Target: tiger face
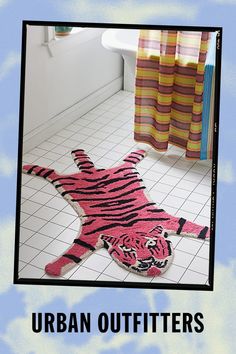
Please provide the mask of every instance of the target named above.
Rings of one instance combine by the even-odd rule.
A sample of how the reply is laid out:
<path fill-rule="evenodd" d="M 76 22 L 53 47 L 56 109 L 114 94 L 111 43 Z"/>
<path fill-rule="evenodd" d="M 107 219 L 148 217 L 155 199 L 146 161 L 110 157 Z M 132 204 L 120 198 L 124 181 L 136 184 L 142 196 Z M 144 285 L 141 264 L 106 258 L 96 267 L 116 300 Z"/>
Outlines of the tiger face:
<path fill-rule="evenodd" d="M 123 234 L 117 237 L 113 236 L 102 235 L 101 238 L 104 243 L 104 247 L 108 249 L 108 251 L 115 261 L 127 268 L 131 271 L 141 275 L 155 276 L 165 272 L 169 265 L 173 256 L 173 251 L 171 242 L 164 237 L 161 229 L 154 228 L 148 233 L 141 232 L 136 230 L 132 230 L 127 234 Z"/>

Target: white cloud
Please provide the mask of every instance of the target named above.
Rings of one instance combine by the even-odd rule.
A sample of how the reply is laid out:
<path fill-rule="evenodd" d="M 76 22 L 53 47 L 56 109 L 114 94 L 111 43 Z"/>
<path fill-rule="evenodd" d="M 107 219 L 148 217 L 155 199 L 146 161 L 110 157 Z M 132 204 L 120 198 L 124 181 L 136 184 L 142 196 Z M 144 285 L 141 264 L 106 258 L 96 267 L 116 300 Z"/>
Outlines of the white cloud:
<path fill-rule="evenodd" d="M 211 0 L 214 2 L 225 5 L 236 5 L 236 0 Z"/>
<path fill-rule="evenodd" d="M 228 160 L 229 161 L 219 161 L 218 170 L 218 180 L 227 183 L 231 183 L 235 182 L 235 178 L 234 174 L 232 161 Z"/>
<path fill-rule="evenodd" d="M 206 353 L 223 354 L 230 354 L 236 352 L 235 331 L 235 326 L 232 314 L 236 312 L 236 302 L 232 301 L 232 297 L 235 292 L 236 286 L 236 280 L 235 269 L 236 263 L 235 261 L 228 265 L 217 265 L 215 268 L 215 287 L 214 292 L 186 291 L 168 291 L 168 306 L 165 312 L 188 312 L 192 313 L 199 312 L 203 312 L 205 329 L 202 334 L 191 334 L 187 336 L 176 333 L 170 333 L 146 334 L 139 337 L 139 349 L 150 346 L 156 346 L 160 348 L 161 353 L 172 354 L 174 349 L 175 354 L 189 353 L 189 348 L 191 348 L 191 354 Z M 157 292 L 156 294 L 156 302 L 158 299 Z"/>
<path fill-rule="evenodd" d="M 63 5 L 66 12 L 69 12 L 72 18 L 74 19 L 83 21 L 85 16 L 92 20 L 96 21 L 101 20 L 105 22 L 132 23 L 147 23 L 150 18 L 183 18 L 192 20 L 195 19 L 198 13 L 198 7 L 196 4 L 182 3 L 175 1 L 168 1 L 162 2 L 154 0 L 147 2 L 144 1 L 126 0 L 110 3 L 102 1 L 98 2 L 94 7 L 94 2 L 90 0 L 73 0 Z"/>
<path fill-rule="evenodd" d="M 0 7 L 1 7 L 5 5 L 10 1 L 8 0 L 0 0 Z"/>
<path fill-rule="evenodd" d="M 14 221 L 13 219 L 9 219 L 4 222 L 1 222 L 0 227 L 0 258 L 1 262 L 0 283 L 0 293 L 1 293 L 8 290 L 12 283 L 13 277 L 13 265 L 14 243 Z"/>
<path fill-rule="evenodd" d="M 4 79 L 4 78 L 14 67 L 20 63 L 20 54 L 16 52 L 9 52 L 4 61 L 0 64 L 0 81 Z"/>
<path fill-rule="evenodd" d="M 16 168 L 16 161 L 13 159 L 9 157 L 2 153 L 0 153 L 0 176 L 9 176 L 11 175 L 15 172 Z"/>
<path fill-rule="evenodd" d="M 228 92 L 228 94 L 229 94 L 236 97 L 236 68 L 234 62 L 225 58 L 223 58 L 222 63 L 222 84 L 221 86 L 225 89 L 223 90 Z"/>
<path fill-rule="evenodd" d="M 173 349 L 175 354 L 189 353 L 189 348 L 191 348 L 191 354 L 198 354 L 200 349 L 201 353 L 228 354 L 235 353 L 234 328 L 235 328 L 232 316 L 236 311 L 236 303 L 232 299 L 236 286 L 236 279 L 235 270 L 236 262 L 233 262 L 229 265 L 225 265 L 217 264 L 215 271 L 215 287 L 214 292 L 186 291 L 171 291 L 165 292 L 168 297 L 168 305 L 165 312 L 188 312 L 192 313 L 201 312 L 204 314 L 204 323 L 205 329 L 203 333 L 195 333 L 188 335 L 177 333 L 162 333 L 161 331 L 153 334 L 146 333 L 138 336 L 138 344 L 137 341 L 137 335 L 127 334 L 117 334 L 107 340 L 106 336 L 91 334 L 87 342 L 81 345 L 67 344 L 60 335 L 55 336 L 48 336 L 37 334 L 37 339 L 31 328 L 31 312 L 38 310 L 39 306 L 38 301 L 40 297 L 36 293 L 31 293 L 31 297 L 32 309 L 28 308 L 25 317 L 14 319 L 8 326 L 5 333 L 2 337 L 9 345 L 15 353 L 22 354 L 33 352 L 36 354 L 41 354 L 47 347 L 47 352 L 51 354 L 67 352 L 73 354 L 85 354 L 90 352 L 95 354 L 99 354 L 106 350 L 116 350 L 129 343 L 133 343 L 134 347 L 134 352 L 151 347 L 153 352 L 155 346 L 159 348 L 162 353 L 169 354 L 173 354 Z M 160 291 L 150 290 L 155 298 L 155 303 L 158 304 L 158 295 Z M 81 302 L 80 295 L 81 288 L 76 289 L 77 295 L 77 303 Z M 150 304 L 149 304 L 150 296 L 148 295 L 146 304 L 153 306 L 153 297 Z M 65 294 L 71 291 L 71 287 L 63 290 Z M 27 286 L 29 294 L 33 287 Z M 155 308 L 156 312 L 161 309 Z M 38 285 L 35 289 L 39 289 Z"/>

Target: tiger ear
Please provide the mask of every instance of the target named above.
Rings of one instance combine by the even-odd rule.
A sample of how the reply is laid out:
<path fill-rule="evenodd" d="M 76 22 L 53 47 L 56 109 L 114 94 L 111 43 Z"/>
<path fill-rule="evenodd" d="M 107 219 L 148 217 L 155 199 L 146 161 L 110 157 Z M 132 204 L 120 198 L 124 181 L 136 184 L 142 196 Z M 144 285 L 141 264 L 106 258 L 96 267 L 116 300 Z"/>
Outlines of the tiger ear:
<path fill-rule="evenodd" d="M 153 236 L 162 236 L 167 237 L 167 232 L 165 232 L 165 229 L 160 225 L 158 225 L 156 226 L 148 232 Z"/>
<path fill-rule="evenodd" d="M 107 250 L 114 242 L 116 238 L 112 236 L 108 235 L 106 235 L 102 234 L 101 237 L 102 242 L 103 240 L 104 246 Z"/>

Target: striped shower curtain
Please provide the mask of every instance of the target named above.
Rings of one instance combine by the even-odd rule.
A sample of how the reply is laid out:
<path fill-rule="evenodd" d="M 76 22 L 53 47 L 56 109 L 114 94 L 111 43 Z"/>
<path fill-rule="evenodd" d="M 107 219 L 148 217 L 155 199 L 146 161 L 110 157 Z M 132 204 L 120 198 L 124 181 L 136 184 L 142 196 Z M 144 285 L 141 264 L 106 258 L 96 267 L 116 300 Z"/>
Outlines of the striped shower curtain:
<path fill-rule="evenodd" d="M 166 151 L 169 143 L 176 145 L 186 150 L 186 158 L 197 159 L 201 159 L 201 145 L 204 75 L 205 63 L 210 36 L 209 32 L 176 31 L 162 30 L 141 30 L 140 32 L 136 71 L 135 100 L 135 118 L 134 137 L 136 141 L 148 143 L 154 148 L 159 151 Z"/>

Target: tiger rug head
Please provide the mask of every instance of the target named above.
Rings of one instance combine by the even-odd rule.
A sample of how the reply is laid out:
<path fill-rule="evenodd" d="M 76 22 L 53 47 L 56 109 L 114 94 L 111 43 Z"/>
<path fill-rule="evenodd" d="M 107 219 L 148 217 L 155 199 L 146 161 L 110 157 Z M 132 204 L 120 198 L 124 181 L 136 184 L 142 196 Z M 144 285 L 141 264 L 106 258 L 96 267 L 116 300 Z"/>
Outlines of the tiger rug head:
<path fill-rule="evenodd" d="M 129 270 L 140 275 L 151 276 L 156 276 L 164 273 L 172 262 L 173 254 L 172 242 L 166 239 L 164 231 L 161 226 L 158 226 L 146 233 L 135 229 L 131 231 L 127 234 L 123 234 L 119 236 L 114 236 L 102 235 L 101 238 L 104 242 L 104 246 L 117 263 Z"/>

